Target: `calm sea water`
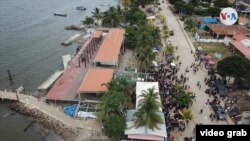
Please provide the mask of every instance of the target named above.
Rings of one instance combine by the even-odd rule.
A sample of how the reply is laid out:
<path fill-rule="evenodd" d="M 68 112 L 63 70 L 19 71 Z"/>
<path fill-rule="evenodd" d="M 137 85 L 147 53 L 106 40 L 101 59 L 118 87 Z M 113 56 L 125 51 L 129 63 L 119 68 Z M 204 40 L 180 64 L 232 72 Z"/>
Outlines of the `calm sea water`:
<path fill-rule="evenodd" d="M 110 6 L 117 5 L 118 1 L 116 0 L 0 0 L 0 78 L 0 90 L 9 89 L 15 90 L 17 88 L 21 85 L 28 91 L 32 92 L 36 91 L 36 88 L 52 74 L 57 70 L 63 70 L 62 56 L 68 54 L 74 55 L 77 44 L 66 47 L 59 45 L 62 41 L 79 32 L 80 31 L 68 31 L 64 30 L 65 26 L 73 24 L 80 24 L 82 19 L 87 16 L 90 16 L 93 9 L 97 7 L 103 10 L 108 9 Z M 48 135 L 52 137 L 43 137 L 40 132 L 33 129 L 24 133 L 23 130 L 28 123 L 27 119 L 24 116 L 16 115 L 6 118 L 2 118 L 7 112 L 7 106 L 8 104 L 0 102 L 0 140 L 3 141 L 29 141 L 52 140 L 56 140 L 56 136 Z M 10 70 L 13 78 L 14 83 L 10 84 L 8 77 L 7 70 Z M 76 10 L 76 6 L 83 6 L 88 9 L 85 11 L 80 11 Z M 59 17 L 52 15 L 55 13 L 60 13 L 67 14 L 67 17 Z"/>

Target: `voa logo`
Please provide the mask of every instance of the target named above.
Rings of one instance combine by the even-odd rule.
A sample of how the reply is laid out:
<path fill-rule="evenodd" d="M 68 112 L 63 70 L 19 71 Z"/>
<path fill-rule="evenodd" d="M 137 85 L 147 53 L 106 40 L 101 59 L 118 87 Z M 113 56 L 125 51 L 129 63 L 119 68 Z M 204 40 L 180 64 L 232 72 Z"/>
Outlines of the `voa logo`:
<path fill-rule="evenodd" d="M 238 15 L 235 9 L 231 8 L 228 7 L 228 8 L 221 9 L 223 10 L 220 12 L 220 20 L 223 24 L 228 25 L 234 25 L 232 24 L 236 23 L 237 19 L 238 19 Z"/>

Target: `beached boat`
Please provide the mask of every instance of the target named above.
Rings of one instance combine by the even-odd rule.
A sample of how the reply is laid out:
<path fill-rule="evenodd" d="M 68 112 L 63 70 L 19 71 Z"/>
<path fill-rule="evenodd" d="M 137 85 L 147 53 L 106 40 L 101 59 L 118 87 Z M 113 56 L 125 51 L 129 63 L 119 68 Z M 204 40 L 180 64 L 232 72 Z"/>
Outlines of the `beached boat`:
<path fill-rule="evenodd" d="M 76 9 L 79 10 L 84 10 L 85 11 L 87 9 L 82 6 L 77 6 Z"/>
<path fill-rule="evenodd" d="M 54 13 L 55 16 L 61 16 L 66 17 L 67 15 L 66 14 L 62 14 Z"/>

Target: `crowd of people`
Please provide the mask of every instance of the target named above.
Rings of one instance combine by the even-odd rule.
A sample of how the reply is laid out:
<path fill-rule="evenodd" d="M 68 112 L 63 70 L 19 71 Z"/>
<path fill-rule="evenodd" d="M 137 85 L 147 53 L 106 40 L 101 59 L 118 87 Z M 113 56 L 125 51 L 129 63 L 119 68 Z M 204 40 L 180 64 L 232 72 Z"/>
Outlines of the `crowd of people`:
<path fill-rule="evenodd" d="M 192 89 L 189 84 L 189 76 L 193 75 L 194 75 L 199 71 L 206 71 L 207 75 L 204 80 L 204 83 L 209 87 L 206 91 L 210 98 L 203 104 L 208 107 L 215 103 L 220 105 L 221 100 L 217 97 L 218 91 L 216 87 L 216 83 L 220 78 L 216 76 L 214 66 L 214 64 L 211 64 L 207 58 L 203 57 L 208 55 L 204 52 L 196 49 L 194 52 L 192 50 L 191 53 L 195 59 L 193 63 L 186 67 L 183 73 L 179 72 L 181 65 L 185 65 L 179 60 L 179 56 L 176 57 L 176 64 L 171 61 L 164 61 L 167 63 L 162 63 L 155 69 L 154 74 L 153 81 L 158 81 L 160 88 L 160 93 L 163 106 L 163 111 L 165 115 L 165 121 L 168 133 L 172 131 L 176 131 L 183 132 L 186 128 L 189 122 L 188 120 L 184 120 L 180 111 L 186 106 L 180 105 L 176 102 L 175 96 L 180 92 L 178 91 L 181 90 L 186 93 L 191 95 L 192 98 L 195 102 L 195 93 L 192 92 Z M 211 121 L 218 120 L 217 115 L 211 112 L 210 116 Z M 197 87 L 200 91 L 202 85 L 201 81 L 197 81 Z M 169 134 L 168 139 L 170 141 L 174 140 L 173 135 Z M 188 141 L 193 139 L 193 136 L 189 137 L 185 137 L 184 140 Z M 203 114 L 203 109 L 201 106 L 200 114 Z M 190 105 L 186 105 L 187 107 L 193 104 L 191 101 Z M 191 74 L 189 75 L 189 73 L 193 73 Z"/>

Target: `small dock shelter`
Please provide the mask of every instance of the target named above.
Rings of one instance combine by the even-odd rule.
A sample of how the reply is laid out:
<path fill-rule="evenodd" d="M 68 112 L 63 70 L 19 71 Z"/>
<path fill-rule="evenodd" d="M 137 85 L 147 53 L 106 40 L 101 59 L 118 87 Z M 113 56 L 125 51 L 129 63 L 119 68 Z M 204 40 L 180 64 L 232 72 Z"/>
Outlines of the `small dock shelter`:
<path fill-rule="evenodd" d="M 112 80 L 113 76 L 115 70 L 114 69 L 104 68 L 90 68 L 87 73 L 81 84 L 80 89 L 79 87 L 78 91 L 81 97 L 81 94 L 97 94 L 99 92 L 106 92 L 108 89 L 106 85 L 102 85 L 108 83 Z"/>
<path fill-rule="evenodd" d="M 100 47 L 99 51 L 97 54 L 95 59 L 94 60 L 94 66 L 97 67 L 117 67 L 120 58 L 120 54 L 121 50 L 123 53 L 124 48 L 125 30 L 121 28 L 111 28 L 108 33 Z"/>

